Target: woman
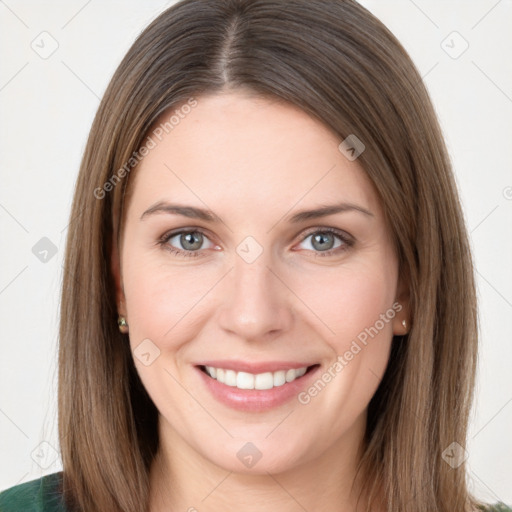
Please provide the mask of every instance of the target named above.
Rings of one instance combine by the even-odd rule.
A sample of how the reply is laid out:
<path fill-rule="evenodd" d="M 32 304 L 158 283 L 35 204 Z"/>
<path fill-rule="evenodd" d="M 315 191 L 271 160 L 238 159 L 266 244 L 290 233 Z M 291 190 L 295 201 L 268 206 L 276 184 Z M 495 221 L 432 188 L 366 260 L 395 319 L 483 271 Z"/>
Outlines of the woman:
<path fill-rule="evenodd" d="M 59 366 L 59 432 L 64 471 L 8 490 L 0 495 L 1 510 L 23 510 L 37 502 L 40 510 L 94 511 L 255 510 L 437 511 L 511 510 L 502 504 L 486 508 L 471 496 L 466 486 L 465 441 L 474 380 L 477 343 L 475 289 L 467 236 L 447 154 L 429 97 L 411 60 L 392 34 L 365 9 L 353 1 L 184 0 L 163 13 L 138 38 L 115 73 L 95 118 L 77 182 L 68 236 L 62 297 Z"/>

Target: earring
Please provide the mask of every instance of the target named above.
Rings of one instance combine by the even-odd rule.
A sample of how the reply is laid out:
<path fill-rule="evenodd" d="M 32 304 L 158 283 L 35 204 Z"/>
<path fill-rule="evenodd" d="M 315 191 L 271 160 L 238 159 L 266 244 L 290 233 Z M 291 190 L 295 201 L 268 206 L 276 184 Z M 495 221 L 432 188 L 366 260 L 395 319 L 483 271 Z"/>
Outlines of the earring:
<path fill-rule="evenodd" d="M 405 328 L 403 329 L 407 329 L 407 323 L 405 319 L 403 319 L 401 323 L 403 324 L 401 325 Z"/>
<path fill-rule="evenodd" d="M 119 314 L 118 321 L 118 326 L 121 333 L 127 333 L 128 331 L 128 325 L 124 316 L 120 315 Z"/>

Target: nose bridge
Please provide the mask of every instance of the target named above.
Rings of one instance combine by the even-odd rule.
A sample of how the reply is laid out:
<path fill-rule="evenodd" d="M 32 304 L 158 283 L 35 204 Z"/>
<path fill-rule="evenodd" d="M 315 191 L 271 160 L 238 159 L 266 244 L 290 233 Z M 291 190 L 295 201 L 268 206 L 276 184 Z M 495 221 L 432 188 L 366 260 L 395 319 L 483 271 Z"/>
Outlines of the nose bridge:
<path fill-rule="evenodd" d="M 262 251 L 254 260 L 245 257 L 244 253 L 235 255 L 234 267 L 227 280 L 226 289 L 226 299 L 223 303 L 223 310 L 221 316 L 221 326 L 245 339 L 264 337 L 267 333 L 284 329 L 288 326 L 291 319 L 290 306 L 284 284 L 274 274 L 270 251 Z"/>

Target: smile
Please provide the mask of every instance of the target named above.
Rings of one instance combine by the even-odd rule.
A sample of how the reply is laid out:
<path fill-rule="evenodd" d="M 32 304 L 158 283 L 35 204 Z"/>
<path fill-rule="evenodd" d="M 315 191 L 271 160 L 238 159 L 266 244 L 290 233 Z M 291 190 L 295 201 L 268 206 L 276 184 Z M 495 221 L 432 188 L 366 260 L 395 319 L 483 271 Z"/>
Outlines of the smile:
<path fill-rule="evenodd" d="M 243 371 L 235 371 L 230 369 L 218 368 L 211 366 L 203 366 L 202 369 L 212 378 L 223 384 L 240 389 L 249 390 L 267 390 L 292 382 L 301 377 L 307 372 L 308 367 L 303 367 L 295 369 L 281 370 L 273 372 L 267 372 L 255 374 Z"/>
<path fill-rule="evenodd" d="M 255 361 L 248 358 L 236 360 L 203 360 L 194 365 L 200 382 L 209 395 L 219 402 L 230 408 L 246 412 L 262 412 L 271 410 L 293 400 L 303 389 L 307 387 L 320 371 L 321 364 L 309 364 L 304 361 Z"/>

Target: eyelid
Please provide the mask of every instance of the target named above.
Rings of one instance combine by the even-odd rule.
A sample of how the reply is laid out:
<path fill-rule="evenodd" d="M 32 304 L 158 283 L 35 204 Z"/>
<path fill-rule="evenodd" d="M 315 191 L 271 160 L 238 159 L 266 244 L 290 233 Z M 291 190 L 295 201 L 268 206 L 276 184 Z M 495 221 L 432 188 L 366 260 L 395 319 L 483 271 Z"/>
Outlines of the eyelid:
<path fill-rule="evenodd" d="M 311 228 L 307 228 L 306 233 L 302 235 L 301 242 L 306 238 L 312 234 L 317 233 L 332 233 L 338 236 L 347 242 L 353 242 L 355 241 L 354 237 L 347 232 L 341 229 L 327 226 L 316 226 Z"/>

